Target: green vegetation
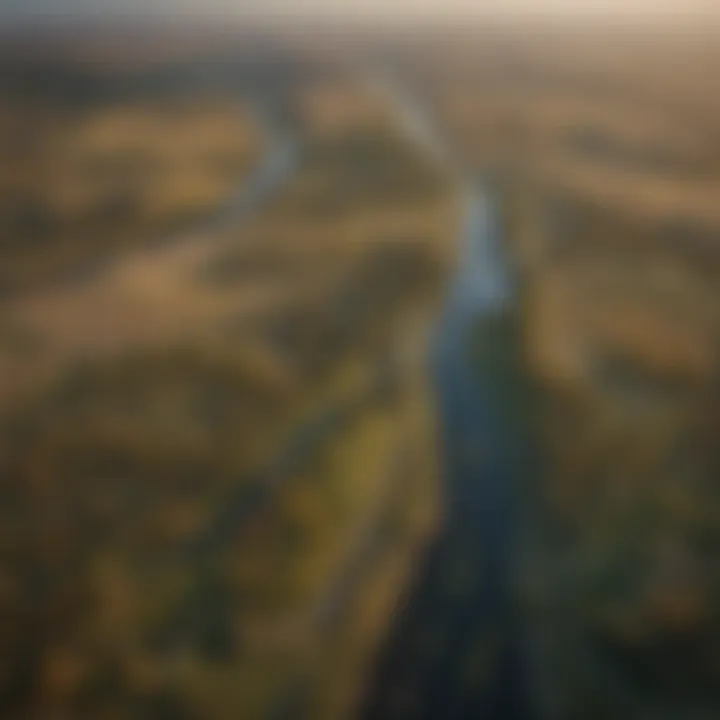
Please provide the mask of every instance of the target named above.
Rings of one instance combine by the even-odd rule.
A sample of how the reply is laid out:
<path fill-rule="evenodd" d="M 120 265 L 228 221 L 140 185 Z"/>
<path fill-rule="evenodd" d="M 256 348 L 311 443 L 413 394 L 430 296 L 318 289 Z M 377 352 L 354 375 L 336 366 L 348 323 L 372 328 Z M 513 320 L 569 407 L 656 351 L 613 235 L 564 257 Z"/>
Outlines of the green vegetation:
<path fill-rule="evenodd" d="M 384 119 L 370 122 L 360 113 L 352 124 L 331 132 L 308 116 L 297 133 L 303 138 L 299 168 L 280 192 L 241 227 L 201 233 L 195 241 L 147 247 L 119 236 L 159 231 L 220 201 L 221 184 L 239 170 L 243 153 L 212 123 L 226 123 L 189 99 L 182 113 L 121 106 L 76 126 L 74 138 L 94 177 L 89 206 L 107 183 L 144 181 L 133 191 L 148 214 L 118 209 L 119 221 L 86 225 L 84 209 L 64 219 L 77 244 L 48 229 L 52 252 L 72 266 L 94 257 L 97 245 L 121 250 L 97 273 L 61 287 L 44 287 L 43 263 L 56 264 L 40 249 L 6 250 L 8 278 L 26 291 L 2 303 L 0 365 L 14 381 L 0 393 L 0 652 L 0 706 L 3 717 L 66 716 L 77 718 L 264 718 L 296 703 L 310 717 L 347 717 L 410 569 L 438 519 L 434 433 L 428 406 L 422 339 L 434 313 L 449 260 L 453 210 L 441 181 Z M 61 191 L 54 176 L 35 180 L 44 198 Z M 204 186 L 201 193 L 180 191 L 185 182 Z"/>

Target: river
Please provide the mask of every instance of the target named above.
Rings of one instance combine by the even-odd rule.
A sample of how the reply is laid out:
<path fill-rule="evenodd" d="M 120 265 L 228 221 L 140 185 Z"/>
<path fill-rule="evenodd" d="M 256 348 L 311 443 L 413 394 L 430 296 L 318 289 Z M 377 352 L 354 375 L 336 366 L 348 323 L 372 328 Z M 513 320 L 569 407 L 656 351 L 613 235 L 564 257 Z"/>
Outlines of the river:
<path fill-rule="evenodd" d="M 458 263 L 434 342 L 432 362 L 444 461 L 444 526 L 418 573 L 416 582 L 398 616 L 378 663 L 362 715 L 370 720 L 403 717 L 443 719 L 482 718 L 489 720 L 528 720 L 535 717 L 522 625 L 516 602 L 518 481 L 528 471 L 525 441 L 518 403 L 522 380 L 515 342 L 514 287 L 503 256 L 499 216 L 487 191 L 457 162 L 421 105 L 393 87 L 391 92 L 406 130 L 426 147 L 456 179 L 465 217 Z"/>

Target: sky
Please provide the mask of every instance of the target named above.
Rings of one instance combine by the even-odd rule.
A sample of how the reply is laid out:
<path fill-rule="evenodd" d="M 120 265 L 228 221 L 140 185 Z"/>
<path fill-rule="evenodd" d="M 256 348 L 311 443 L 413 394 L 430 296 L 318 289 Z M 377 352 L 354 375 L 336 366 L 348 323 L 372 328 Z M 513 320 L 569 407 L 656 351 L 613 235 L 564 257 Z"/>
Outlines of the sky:
<path fill-rule="evenodd" d="M 682 17 L 692 14 L 720 14 L 720 0 L 0 0 L 0 20 L 55 17 L 70 18 L 156 15 L 176 17 L 193 15 L 241 18 L 251 16 L 277 15 L 385 16 L 449 17 L 471 15 L 532 15 L 564 16 L 613 15 L 646 17 Z"/>

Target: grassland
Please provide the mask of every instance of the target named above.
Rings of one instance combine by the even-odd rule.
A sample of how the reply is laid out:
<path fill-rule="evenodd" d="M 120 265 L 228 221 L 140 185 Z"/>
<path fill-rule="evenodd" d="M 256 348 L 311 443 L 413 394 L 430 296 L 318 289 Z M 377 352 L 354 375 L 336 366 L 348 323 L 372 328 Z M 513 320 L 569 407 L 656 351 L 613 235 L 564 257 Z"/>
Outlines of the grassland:
<path fill-rule="evenodd" d="M 533 526 L 527 530 L 529 625 L 537 629 L 536 667 L 549 718 L 706 717 L 717 711 L 720 580 L 716 569 L 720 519 L 717 513 L 720 434 L 717 393 L 720 386 L 720 160 L 719 148 L 720 108 L 710 79 L 720 63 L 714 30 L 655 29 L 646 33 L 600 27 L 487 32 L 482 43 L 457 41 L 451 54 L 429 50 L 410 64 L 461 149 L 500 191 L 513 263 L 522 284 L 521 319 L 526 370 L 535 387 L 533 420 L 542 470 L 529 479 L 526 491 Z"/>
<path fill-rule="evenodd" d="M 48 227 L 41 244 L 2 249 L 10 292 L 2 301 L 0 363 L 3 381 L 0 397 L 0 710 L 4 717 L 141 718 L 262 718 L 294 705 L 312 717 L 346 717 L 409 572 L 438 518 L 434 438 L 424 364 L 425 338 L 450 260 L 455 212 L 441 180 L 364 93 L 346 83 L 296 86 L 298 167 L 275 197 L 241 224 L 157 245 L 151 238 L 219 205 L 254 157 L 242 122 L 222 99 L 211 108 L 188 97 L 181 108 L 116 107 L 92 110 L 58 128 L 45 110 L 33 131 L 48 145 L 33 144 L 33 167 L 52 166 L 58 152 L 71 171 L 64 183 L 53 172 L 29 174 L 26 196 L 62 215 L 63 232 Z M 52 272 L 94 259 L 99 246 L 114 253 L 97 271 L 60 284 L 46 282 Z M 105 214 L 91 225 L 86 218 L 121 186 L 135 199 L 111 221 Z M 328 122 L 329 109 L 349 102 L 361 111 Z"/>
<path fill-rule="evenodd" d="M 63 103 L 29 93 L 29 97 L 4 96 L 0 113 L 0 158 L 0 250 L 3 260 L 0 272 L 0 290 L 15 291 L 75 273 L 112 254 L 121 253 L 187 229 L 191 222 L 212 214 L 235 194 L 261 154 L 262 133 L 251 120 L 248 105 L 227 96 L 191 99 L 174 96 L 107 98 Z"/>

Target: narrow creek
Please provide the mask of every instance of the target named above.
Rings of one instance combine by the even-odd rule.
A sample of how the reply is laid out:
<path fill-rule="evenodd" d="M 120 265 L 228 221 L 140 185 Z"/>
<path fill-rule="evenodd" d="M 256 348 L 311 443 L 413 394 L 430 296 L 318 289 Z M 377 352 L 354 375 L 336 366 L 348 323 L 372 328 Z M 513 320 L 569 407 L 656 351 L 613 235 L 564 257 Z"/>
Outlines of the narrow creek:
<path fill-rule="evenodd" d="M 515 339 L 515 294 L 502 250 L 501 225 L 492 198 L 471 175 L 455 165 L 465 217 L 458 264 L 434 342 L 432 364 L 444 462 L 444 525 L 418 574 L 417 579 L 381 653 L 362 715 L 369 719 L 404 717 L 441 719 L 482 718 L 489 720 L 528 720 L 535 717 L 519 613 L 516 606 L 514 586 L 517 578 L 518 482 L 527 469 L 520 409 L 522 381 Z M 451 154 L 445 152 L 436 132 L 417 104 L 400 97 L 400 112 L 411 119 L 409 131 L 444 158 L 446 168 L 455 164 Z"/>

